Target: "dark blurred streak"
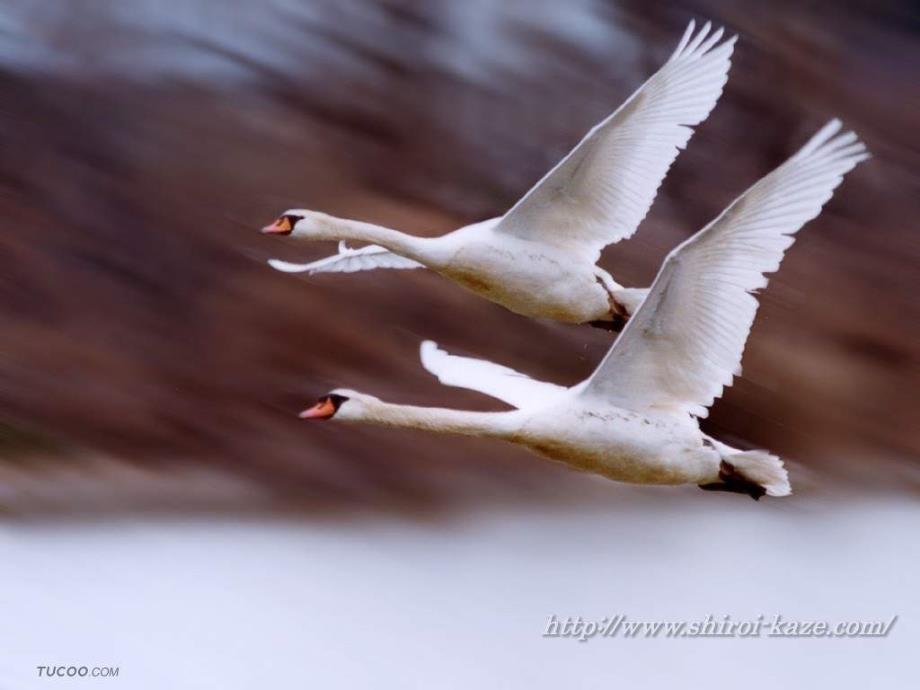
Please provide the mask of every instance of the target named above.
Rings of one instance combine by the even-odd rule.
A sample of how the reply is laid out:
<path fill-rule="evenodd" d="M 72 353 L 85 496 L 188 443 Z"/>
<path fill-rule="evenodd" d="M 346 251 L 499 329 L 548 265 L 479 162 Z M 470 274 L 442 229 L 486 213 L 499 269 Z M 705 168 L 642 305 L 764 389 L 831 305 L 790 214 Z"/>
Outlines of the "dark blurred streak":
<path fill-rule="evenodd" d="M 186 46 L 191 46 L 224 60 L 237 64 L 255 78 L 270 100 L 283 104 L 299 115 L 305 115 L 343 129 L 352 136 L 367 137 L 392 145 L 399 144 L 397 135 L 382 122 L 348 109 L 336 108 L 320 101 L 308 93 L 309 84 L 289 77 L 283 72 L 233 47 L 223 45 L 202 36 L 180 34 L 173 35 L 174 40 Z M 352 45 L 345 45 L 349 49 L 357 49 Z M 305 29 L 310 29 L 309 25 L 301 25 Z M 358 52 L 359 57 L 369 57 Z"/>
<path fill-rule="evenodd" d="M 610 344 L 606 333 L 522 319 L 423 272 L 400 271 L 304 278 L 274 273 L 262 263 L 268 256 L 315 258 L 333 248 L 263 239 L 255 230 L 288 206 L 307 206 L 431 235 L 501 212 L 666 58 L 689 18 L 710 18 L 741 34 L 726 95 L 682 155 L 636 238 L 606 251 L 603 261 L 624 283 L 648 284 L 665 253 L 798 147 L 824 120 L 838 115 L 866 140 L 875 158 L 850 175 L 821 218 L 806 228 L 767 290 L 745 357 L 745 376 L 715 407 L 706 427 L 739 444 L 765 446 L 810 469 L 815 484 L 840 480 L 858 488 L 918 488 L 920 313 L 918 299 L 920 180 L 915 130 L 918 22 L 908 2 L 833 4 L 693 2 L 547 5 L 470 3 L 275 3 L 263 8 L 198 0 L 182 22 L 164 9 L 69 8 L 65 5 L 12 3 L 0 12 L 12 27 L 0 55 L 0 210 L 8 226 L 0 241 L 0 318 L 5 344 L 0 363 L 0 448 L 16 475 L 111 456 L 167 479 L 199 465 L 284 501 L 318 504 L 438 505 L 491 493 L 546 501 L 557 492 L 581 492 L 581 478 L 520 452 L 480 441 L 300 423 L 295 414 L 305 402 L 339 385 L 398 401 L 500 410 L 502 405 L 465 391 L 440 387 L 418 364 L 417 343 L 427 337 L 458 353 L 483 356 L 561 384 L 573 383 L 588 374 Z M 60 496 L 87 510 L 87 498 Z"/>

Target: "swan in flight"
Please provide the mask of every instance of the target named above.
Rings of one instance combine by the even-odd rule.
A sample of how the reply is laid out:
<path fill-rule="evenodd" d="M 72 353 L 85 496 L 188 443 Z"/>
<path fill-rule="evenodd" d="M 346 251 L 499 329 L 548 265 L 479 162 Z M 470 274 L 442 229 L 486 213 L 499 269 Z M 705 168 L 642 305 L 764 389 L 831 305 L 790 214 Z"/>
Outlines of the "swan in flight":
<path fill-rule="evenodd" d="M 587 133 L 580 143 L 503 216 L 472 224 L 436 238 L 415 237 L 389 228 L 300 209 L 288 210 L 261 232 L 313 240 L 340 240 L 338 254 L 306 265 L 270 260 L 271 267 L 284 272 L 350 272 L 380 268 L 404 269 L 426 267 L 472 291 L 521 315 L 596 325 L 618 331 L 648 290 L 624 288 L 596 264 L 604 247 L 631 236 L 645 216 L 669 168 L 694 131 L 690 128 L 706 119 L 723 91 L 736 36 L 720 43 L 724 30 L 712 31 L 708 22 L 699 32 L 691 21 L 670 59 L 619 108 Z M 361 248 L 347 248 L 345 241 L 371 243 Z"/>
<path fill-rule="evenodd" d="M 497 438 L 522 445 L 543 456 L 620 481 L 653 484 L 696 484 L 705 489 L 745 493 L 753 497 L 789 495 L 790 487 L 782 461 L 764 450 L 739 451 L 702 433 L 698 421 L 740 371 L 740 360 L 759 303 L 752 293 L 766 285 L 765 273 L 775 272 L 796 231 L 818 214 L 846 173 L 869 154 L 853 132 L 839 134 L 840 122 L 833 120 L 820 130 L 801 150 L 739 197 L 717 218 L 672 251 L 662 265 L 648 295 L 592 375 L 571 388 L 534 380 L 509 368 L 481 360 L 447 354 L 430 341 L 421 344 L 421 364 L 444 384 L 471 389 L 502 400 L 517 409 L 503 412 L 478 412 L 391 404 L 359 392 L 337 388 L 299 415 L 306 419 L 329 419 Z"/>

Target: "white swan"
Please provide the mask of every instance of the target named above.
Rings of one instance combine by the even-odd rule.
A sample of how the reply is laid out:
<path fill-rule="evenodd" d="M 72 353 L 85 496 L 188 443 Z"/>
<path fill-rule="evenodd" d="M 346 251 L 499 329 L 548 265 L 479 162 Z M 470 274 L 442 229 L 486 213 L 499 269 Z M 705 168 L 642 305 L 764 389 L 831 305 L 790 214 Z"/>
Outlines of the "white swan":
<path fill-rule="evenodd" d="M 504 216 L 473 224 L 436 238 L 415 237 L 388 228 L 301 209 L 288 210 L 262 232 L 318 240 L 352 240 L 374 245 L 350 250 L 342 243 L 337 255 L 312 263 L 298 265 L 271 259 L 271 266 L 285 272 L 349 272 L 379 268 L 430 268 L 470 290 L 522 315 L 617 328 L 636 308 L 648 290 L 623 288 L 606 272 L 595 265 L 604 246 L 631 236 L 644 218 L 670 166 L 693 132 L 690 127 L 703 121 L 714 107 L 726 81 L 736 36 L 719 44 L 723 31 L 710 32 L 709 22 L 695 35 L 692 21 L 668 62 L 612 114 L 596 126 Z"/>
<path fill-rule="evenodd" d="M 491 437 L 524 445 L 538 454 L 624 482 L 659 484 L 696 483 L 703 488 L 747 493 L 753 497 L 788 495 L 791 489 L 781 460 L 763 450 L 739 451 L 701 433 L 697 420 L 740 372 L 741 355 L 759 303 L 751 293 L 767 284 L 764 274 L 776 270 L 795 233 L 817 215 L 847 172 L 869 155 L 854 133 L 837 134 L 841 124 L 835 119 L 818 132 L 800 151 L 745 192 L 716 219 L 668 254 L 645 300 L 590 378 L 572 388 L 536 381 L 507 368 L 481 360 L 452 356 L 426 341 L 421 348 L 422 365 L 444 384 L 472 389 L 503 400 L 518 409 L 505 412 L 475 412 L 390 404 L 360 392 L 337 389 L 300 415 L 304 418 L 371 422 L 379 425 Z"/>

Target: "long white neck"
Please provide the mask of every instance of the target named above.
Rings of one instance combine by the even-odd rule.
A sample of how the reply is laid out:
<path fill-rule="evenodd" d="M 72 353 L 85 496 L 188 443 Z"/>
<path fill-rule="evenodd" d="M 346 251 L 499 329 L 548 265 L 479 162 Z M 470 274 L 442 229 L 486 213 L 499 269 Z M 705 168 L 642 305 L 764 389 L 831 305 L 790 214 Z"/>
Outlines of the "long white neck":
<path fill-rule="evenodd" d="M 317 213 L 312 213 L 310 217 L 312 227 L 302 235 L 296 230 L 293 236 L 319 240 L 348 240 L 373 244 L 382 246 L 396 254 L 418 261 L 424 264 L 430 264 L 433 260 L 430 244 L 433 241 L 429 238 L 416 237 L 384 226 Z"/>
<path fill-rule="evenodd" d="M 522 421 L 520 411 L 502 412 L 480 412 L 393 404 L 375 400 L 373 403 L 366 404 L 356 416 L 343 420 L 364 422 L 387 427 L 410 428 L 439 433 L 482 436 L 507 439 L 517 431 Z"/>

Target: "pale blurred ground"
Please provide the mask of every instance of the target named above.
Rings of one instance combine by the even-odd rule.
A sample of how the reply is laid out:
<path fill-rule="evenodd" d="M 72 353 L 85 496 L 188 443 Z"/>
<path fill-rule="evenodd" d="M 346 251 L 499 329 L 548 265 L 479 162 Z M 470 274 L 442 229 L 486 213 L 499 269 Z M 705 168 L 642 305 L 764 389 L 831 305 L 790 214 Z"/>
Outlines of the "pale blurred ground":
<path fill-rule="evenodd" d="M 281 517 L 240 520 L 128 520 L 2 528 L 0 540 L 11 576 L 0 577 L 5 622 L 0 659 L 0 687 L 27 690 L 57 685 L 158 690 L 164 688 L 476 688 L 644 687 L 905 689 L 916 687 L 918 512 L 915 504 L 850 497 L 845 506 L 709 502 L 690 509 L 678 503 L 656 500 L 650 492 L 616 497 L 604 506 L 477 511 L 462 519 L 432 522 L 364 514 L 309 522 Z M 542 637 L 549 615 L 563 617 L 625 614 L 632 620 L 701 620 L 708 614 L 738 621 L 781 614 L 786 619 L 838 621 L 898 619 L 886 639 L 595 639 L 587 643 Z M 35 665 L 72 664 L 119 665 L 119 678 L 78 681 L 37 679 Z"/>
<path fill-rule="evenodd" d="M 502 676 L 520 688 L 639 681 L 666 688 L 693 671 L 710 682 L 761 687 L 802 679 L 814 685 L 912 687 L 916 608 L 920 385 L 918 91 L 920 16 L 910 2 L 451 2 L 61 2 L 12 0 L 0 8 L 0 240 L 0 602 L 11 639 L 0 659 L 0 689 L 31 687 L 34 664 L 67 660 L 122 664 L 121 687 L 384 686 L 471 687 Z M 586 376 L 610 344 L 608 333 L 520 319 L 425 272 L 387 272 L 299 279 L 270 271 L 264 258 L 318 258 L 335 247 L 291 244 L 260 237 L 254 231 L 287 206 L 306 206 L 432 235 L 501 212 L 666 59 L 689 18 L 710 18 L 741 34 L 725 96 L 679 160 L 636 238 L 607 251 L 601 263 L 626 283 L 648 284 L 664 254 L 795 149 L 830 116 L 838 116 L 864 138 L 875 157 L 849 176 L 822 216 L 806 228 L 769 285 L 745 355 L 745 375 L 714 408 L 707 430 L 737 445 L 767 447 L 789 459 L 796 496 L 769 503 L 682 489 L 635 489 L 582 476 L 490 442 L 298 423 L 295 415 L 305 401 L 341 384 L 396 401 L 500 409 L 475 394 L 441 387 L 417 365 L 417 342 L 431 337 L 455 352 L 484 356 L 562 384 Z M 597 642 L 587 645 L 538 638 L 548 613 L 602 615 L 612 611 L 643 618 L 751 612 L 841 618 L 903 616 L 887 640 Z"/>

